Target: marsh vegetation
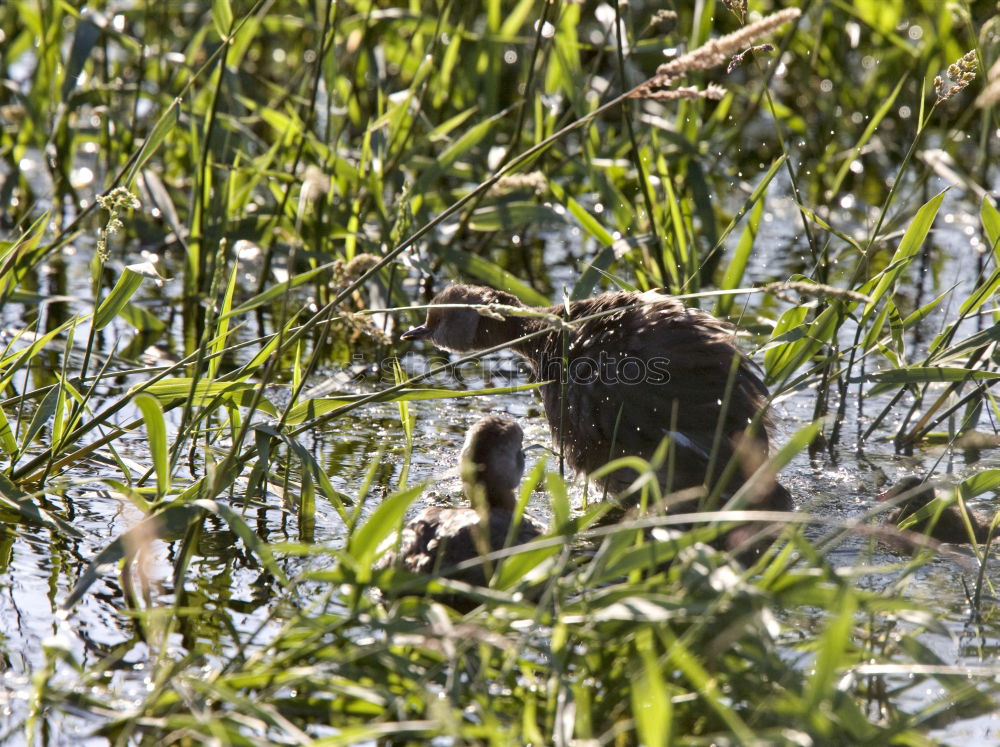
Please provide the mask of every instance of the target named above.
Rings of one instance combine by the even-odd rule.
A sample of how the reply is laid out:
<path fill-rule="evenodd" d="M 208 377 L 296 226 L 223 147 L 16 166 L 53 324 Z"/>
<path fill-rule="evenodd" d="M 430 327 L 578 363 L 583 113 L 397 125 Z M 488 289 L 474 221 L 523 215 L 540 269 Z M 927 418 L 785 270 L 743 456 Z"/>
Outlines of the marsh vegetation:
<path fill-rule="evenodd" d="M 385 743 L 688 744 L 923 744 L 996 740 L 1000 705 L 1000 628 L 993 543 L 950 546 L 879 523 L 883 485 L 907 474 L 932 477 L 944 502 L 968 503 L 997 524 L 1000 241 L 997 164 L 1000 21 L 995 2 L 801 2 L 800 15 L 774 4 L 534 2 L 295 2 L 291 0 L 68 4 L 11 0 L 0 5 L 0 660 L 4 680 L 0 740 L 41 745 L 91 736 L 113 743 Z M 384 541 L 420 508 L 462 492 L 455 468 L 465 429 L 490 411 L 512 415 L 532 442 L 550 444 L 536 390 L 510 353 L 452 356 L 398 339 L 438 289 L 458 279 L 493 286 L 534 307 L 582 299 L 608 289 L 660 289 L 738 325 L 740 346 L 763 370 L 778 425 L 772 462 L 796 500 L 775 544 L 746 566 L 712 548 L 719 516 L 678 534 L 669 514 L 598 525 L 600 495 L 543 449 L 532 450 L 517 505 L 547 518 L 547 535 L 489 556 L 490 587 L 374 566 Z M 438 600 L 459 593 L 475 604 L 463 615 Z"/>

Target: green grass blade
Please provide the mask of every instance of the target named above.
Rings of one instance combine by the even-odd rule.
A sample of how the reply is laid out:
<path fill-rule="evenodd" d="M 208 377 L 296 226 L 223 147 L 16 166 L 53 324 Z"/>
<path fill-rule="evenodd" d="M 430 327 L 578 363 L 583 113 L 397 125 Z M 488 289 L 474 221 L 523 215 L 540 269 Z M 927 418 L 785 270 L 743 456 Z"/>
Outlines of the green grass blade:
<path fill-rule="evenodd" d="M 62 99 L 64 103 L 68 103 L 71 94 L 77 86 L 79 80 L 84 67 L 94 47 L 101 35 L 101 30 L 88 19 L 82 18 L 77 25 L 64 74 L 62 90 Z"/>
<path fill-rule="evenodd" d="M 985 195 L 981 203 L 980 216 L 981 222 L 992 253 L 995 259 L 1000 263 L 1000 213 L 991 201 L 989 196 Z"/>
<path fill-rule="evenodd" d="M 590 236 L 603 246 L 608 246 L 614 243 L 614 237 L 603 225 L 559 185 L 553 182 L 549 186 L 554 196 L 568 211 L 576 220 L 585 233 Z"/>
<path fill-rule="evenodd" d="M 331 270 L 333 263 L 327 263 L 298 274 L 287 280 L 263 291 L 229 311 L 220 315 L 220 320 L 225 320 L 232 316 L 238 316 L 282 297 L 291 290 L 302 286 Z"/>
<path fill-rule="evenodd" d="M 370 401 L 385 402 L 420 401 L 515 393 L 539 388 L 544 383 L 532 383 L 523 385 L 464 391 L 437 389 L 406 389 L 387 395 L 383 398 L 376 398 Z M 291 425 L 298 425 L 311 419 L 325 415 L 341 407 L 371 396 L 366 394 L 346 395 L 334 398 L 316 398 L 302 402 L 289 410 L 285 423 Z"/>
<path fill-rule="evenodd" d="M 797 334 L 796 340 L 768 350 L 765 354 L 766 381 L 770 384 L 786 381 L 789 377 L 816 354 L 831 340 L 839 326 L 840 312 L 838 302 L 826 308 L 811 322 L 784 333 L 784 337 Z M 789 309 L 790 312 L 806 311 L 803 309 Z"/>
<path fill-rule="evenodd" d="M 511 293 L 527 304 L 535 306 L 548 306 L 549 302 L 547 298 L 509 272 L 498 265 L 480 256 L 471 254 L 450 246 L 441 248 L 440 254 L 441 258 L 454 265 L 464 273 L 495 288 L 504 290 Z"/>
<path fill-rule="evenodd" d="M 238 261 L 233 267 L 221 306 L 217 325 L 216 336 L 211 348 L 216 355 L 209 361 L 208 377 L 214 379 L 217 375 L 222 358 L 221 353 L 225 350 L 230 324 L 228 313 L 231 309 L 239 270 Z"/>
<path fill-rule="evenodd" d="M 144 422 L 152 460 L 157 479 L 157 497 L 162 498 L 168 492 L 171 479 L 169 457 L 169 446 L 166 426 L 162 410 L 157 399 L 147 393 L 140 393 L 134 397 L 133 402 L 141 411 Z"/>
<path fill-rule="evenodd" d="M 228 0 L 213 0 L 212 5 L 212 18 L 215 29 L 221 38 L 226 39 L 230 32 L 233 22 L 233 14 L 232 9 Z"/>
<path fill-rule="evenodd" d="M 22 438 L 21 451 L 26 450 L 43 426 L 51 420 L 61 399 L 61 385 L 53 385 L 36 409 L 33 415 L 28 428 Z"/>
<path fill-rule="evenodd" d="M 739 223 L 741 219 L 761 201 L 773 179 L 785 163 L 787 156 L 781 154 L 771 165 L 768 170 L 755 187 L 751 194 L 733 217 L 722 233 L 712 250 L 713 254 L 720 250 L 728 237 Z"/>
<path fill-rule="evenodd" d="M 868 379 L 884 384 L 899 385 L 920 384 L 934 382 L 984 381 L 991 381 L 1000 380 L 1000 373 L 987 371 L 974 370 L 958 367 L 943 367 L 933 366 L 929 367 L 914 366 L 905 368 L 875 372 L 868 375 Z"/>
<path fill-rule="evenodd" d="M 961 492 L 963 499 L 970 499 L 987 492 L 994 492 L 1000 489 L 1000 469 L 986 469 L 962 481 L 958 486 Z"/>
<path fill-rule="evenodd" d="M 893 91 L 882 103 L 873 116 L 869 119 L 868 124 L 852 150 L 847 153 L 829 189 L 829 194 L 834 195 L 839 194 L 845 178 L 849 172 L 853 163 L 861 154 L 865 146 L 870 140 L 886 115 L 890 111 L 904 84 L 908 81 L 908 76 L 902 76 Z"/>
<path fill-rule="evenodd" d="M 870 318 L 878 302 L 891 288 L 909 263 L 918 252 L 931 228 L 942 203 L 945 192 L 943 191 L 922 206 L 917 212 L 904 234 L 893 256 L 888 269 L 881 274 L 873 290 L 868 294 L 872 299 L 866 304 L 862 317 L 862 325 Z"/>
<path fill-rule="evenodd" d="M 740 287 L 753 250 L 754 241 L 757 235 L 764 208 L 765 201 L 761 198 L 753 205 L 746 225 L 735 250 L 727 265 L 720 283 L 720 290 L 732 290 Z M 724 317 L 731 314 L 735 298 L 731 295 L 725 295 L 720 297 L 716 304 L 715 314 Z"/>
<path fill-rule="evenodd" d="M 95 312 L 93 323 L 95 329 L 100 330 L 107 326 L 119 313 L 139 288 L 144 277 L 152 277 L 158 280 L 163 280 L 149 263 L 144 263 L 125 267 L 122 274 L 109 294 L 101 303 Z"/>
<path fill-rule="evenodd" d="M 137 156 L 131 166 L 124 181 L 125 185 L 131 189 L 137 176 L 177 124 L 180 116 L 180 98 L 175 98 L 167 107 L 155 124 L 152 130 L 146 138 Z"/>
<path fill-rule="evenodd" d="M 0 407 L 0 445 L 8 456 L 13 456 L 18 450 L 17 444 L 9 422 L 2 407 Z"/>
<path fill-rule="evenodd" d="M 138 332 L 155 336 L 162 335 L 166 330 L 166 325 L 160 318 L 141 306 L 127 302 L 118 312 L 118 317 L 125 321 L 133 327 Z"/>
<path fill-rule="evenodd" d="M 670 743 L 672 704 L 662 674 L 651 631 L 647 628 L 639 631 L 635 637 L 635 646 L 642 662 L 642 668 L 631 687 L 632 710 L 636 721 L 636 731 L 641 744 L 651 747 L 665 747 Z"/>
<path fill-rule="evenodd" d="M 255 384 L 240 382 L 231 382 L 200 380 L 195 381 L 188 377 L 165 379 L 148 384 L 139 384 L 143 391 L 156 398 L 164 405 L 175 405 L 180 401 L 192 398 L 196 407 L 205 407 L 215 398 L 236 406 L 248 406 L 252 403 L 256 388 Z M 261 397 L 257 405 L 260 410 L 275 417 L 278 413 L 271 402 Z"/>
<path fill-rule="evenodd" d="M 24 521 L 49 528 L 51 530 L 77 538 L 85 537 L 84 533 L 77 529 L 73 525 L 37 506 L 32 497 L 20 489 L 5 475 L 0 472 L 0 508 L 5 508 L 20 516 Z"/>
<path fill-rule="evenodd" d="M 565 483 L 558 473 L 550 472 L 546 474 L 546 486 L 549 497 L 553 518 L 553 528 L 557 530 L 566 525 L 570 518 L 570 505 Z"/>
<path fill-rule="evenodd" d="M 381 542 L 393 532 L 399 529 L 406 511 L 425 487 L 421 484 L 396 493 L 385 499 L 372 513 L 364 523 L 351 534 L 346 552 L 352 558 L 360 581 L 370 578 L 371 567 L 376 557 L 376 553 Z"/>
<path fill-rule="evenodd" d="M 809 680 L 806 701 L 807 712 L 812 712 L 822 703 L 828 701 L 831 692 L 842 673 L 845 657 L 849 653 L 856 603 L 853 595 L 845 588 L 838 597 L 836 606 L 829 610 L 832 614 L 828 621 L 826 630 L 817 642 L 813 671 Z"/>

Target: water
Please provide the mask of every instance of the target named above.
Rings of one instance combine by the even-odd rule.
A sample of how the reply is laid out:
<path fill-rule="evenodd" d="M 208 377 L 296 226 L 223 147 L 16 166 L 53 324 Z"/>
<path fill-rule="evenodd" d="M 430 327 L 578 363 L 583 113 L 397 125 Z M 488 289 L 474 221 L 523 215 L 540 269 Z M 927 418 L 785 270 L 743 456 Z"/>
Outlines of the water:
<path fill-rule="evenodd" d="M 171 602 L 176 543 L 156 541 L 141 565 L 149 595 L 138 605 L 152 614 L 135 619 L 122 615 L 122 577 L 108 566 L 78 605 L 66 613 L 59 608 L 93 557 L 144 518 L 141 511 L 114 491 L 108 480 L 120 479 L 119 467 L 92 458 L 49 487 L 43 502 L 81 531 L 79 540 L 16 522 L 0 525 L 0 661 L 3 672 L 0 706 L 13 730 L 25 718 L 33 689 L 32 677 L 45 664 L 44 647 L 61 646 L 82 667 L 91 668 L 117 648 L 124 652 L 119 668 L 109 675 L 109 688 L 124 709 L 142 698 L 148 687 L 145 636 L 155 629 L 155 609 Z M 941 449 L 926 449 L 911 457 L 897 456 L 885 436 L 895 430 L 886 422 L 859 453 L 856 440 L 884 401 L 868 400 L 859 414 L 852 384 L 841 442 L 834 449 L 811 456 L 801 452 L 781 474 L 800 508 L 834 521 L 847 521 L 870 509 L 883 482 L 933 467 L 957 480 L 986 468 L 1000 468 L 1000 454 L 987 450 L 976 459 Z M 259 641 L 277 629 L 268 577 L 222 521 L 209 518 L 184 580 L 191 613 L 167 641 L 168 650 L 177 657 L 194 646 L 231 646 L 232 636 L 257 632 Z M 417 425 L 407 482 L 429 486 L 411 509 L 414 513 L 432 501 L 455 500 L 462 491 L 455 467 L 466 429 L 487 413 L 505 413 L 524 427 L 526 444 L 550 444 L 538 397 L 531 393 L 409 403 Z M 360 513 L 368 515 L 382 494 L 400 489 L 405 466 L 404 435 L 397 405 L 374 404 L 355 411 L 328 430 L 303 434 L 299 439 L 327 470 L 337 491 L 357 497 L 373 459 L 380 459 L 373 487 Z M 975 587 L 975 570 L 959 557 L 940 557 L 909 576 L 907 595 L 932 610 L 945 627 L 925 631 L 920 639 L 942 662 L 999 668 L 1000 632 L 992 616 L 970 625 L 966 589 Z M 913 303 L 920 303 L 956 284 L 955 297 L 967 295 L 975 278 L 976 253 L 966 229 L 975 222 L 970 203 L 955 190 L 947 199 L 933 239 L 935 249 L 925 277 L 915 279 Z M 766 280 L 809 268 L 797 211 L 789 198 L 769 198 L 752 280 Z M 46 294 L 89 296 L 89 247 L 78 242 L 52 263 L 40 281 Z M 395 351 L 361 343 L 350 366 L 322 371 L 311 384 L 335 380 L 342 389 L 373 391 L 390 383 L 371 365 Z M 271 492 L 268 505 L 241 508 L 248 523 L 271 543 L 298 542 L 305 535 L 280 494 Z M 837 569 L 905 562 L 901 556 L 864 536 L 853 536 L 829 550 L 827 560 Z M 485 368 L 467 368 L 462 380 L 441 376 L 423 385 L 471 389 L 517 383 L 517 358 L 502 354 L 491 358 Z M 813 417 L 814 394 L 806 388 L 781 399 L 775 410 L 779 445 Z M 588 251 L 566 235 L 552 234 L 546 238 L 553 269 L 547 282 L 555 289 L 573 286 L 575 255 Z M 8 337 L 38 319 L 44 330 L 65 318 L 58 305 L 8 304 L 0 313 Z M 335 507 L 318 493 L 314 524 L 305 538 L 328 549 L 342 546 L 346 531 Z M 997 739 L 997 715 L 954 721 L 931 736 L 950 742 Z M 132 433 L 115 442 L 120 458 L 136 463 L 135 478 L 149 462 L 148 443 Z M 51 727 L 60 740 L 86 734 L 97 725 L 90 716 L 61 716 Z M 278 563 L 289 578 L 324 566 L 327 557 L 279 556 Z M 159 316 L 179 294 L 178 280 L 160 289 L 148 287 L 145 306 Z M 416 347 L 403 353 L 400 362 L 406 372 L 423 371 L 440 353 Z M 140 378 L 126 375 L 97 391 L 93 408 L 112 402 Z M 161 354 L 180 358 L 183 325 L 177 320 L 156 344 Z M 938 693 L 910 690 L 899 704 L 916 712 Z M 131 332 L 111 326 L 102 336 L 105 351 L 131 338 Z M 185 465 L 175 479 L 182 484 L 200 475 L 204 465 L 195 464 L 190 472 Z M 71 686 L 75 676 L 69 669 L 56 672 L 51 686 Z M 32 370 L 33 387 L 51 383 L 51 370 Z M 534 496 L 531 512 L 548 519 L 544 495 Z M 880 589 L 885 575 L 858 578 L 865 588 Z M 555 465 L 550 450 L 529 450 L 529 462 L 546 456 Z M 831 530 L 813 525 L 806 532 L 818 541 Z M 583 484 L 575 481 L 571 498 L 580 504 Z M 179 411 L 167 413 L 169 428 L 177 427 Z M 238 333 L 248 340 L 262 331 L 248 328 Z M 935 331 L 931 318 L 921 340 L 926 341 Z M 983 606 L 992 614 L 996 597 L 990 597 Z M 267 391 L 280 406 L 282 390 Z M 989 577 L 996 578 L 996 560 L 990 560 Z M 131 410 L 119 418 L 124 423 L 138 415 Z M 154 353 L 140 344 L 135 356 Z M 911 350 L 919 350 L 923 342 L 915 337 Z M 976 502 L 990 509 L 992 498 Z M 970 320 L 969 333 L 982 322 Z"/>

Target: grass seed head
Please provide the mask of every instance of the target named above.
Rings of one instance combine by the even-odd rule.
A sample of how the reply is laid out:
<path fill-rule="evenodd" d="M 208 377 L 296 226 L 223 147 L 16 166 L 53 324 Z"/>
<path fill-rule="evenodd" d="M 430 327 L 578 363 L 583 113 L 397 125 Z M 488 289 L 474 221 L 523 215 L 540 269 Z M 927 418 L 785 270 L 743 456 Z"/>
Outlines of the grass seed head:
<path fill-rule="evenodd" d="M 723 5 L 739 19 L 740 23 L 744 23 L 747 15 L 747 4 L 746 0 L 723 0 Z"/>
<path fill-rule="evenodd" d="M 802 12 L 797 8 L 789 8 L 763 18 L 737 31 L 709 41 L 696 49 L 659 66 L 654 75 L 631 92 L 631 97 L 648 98 L 694 98 L 690 93 L 679 95 L 665 95 L 677 79 L 689 72 L 706 70 L 726 64 L 733 55 L 744 51 L 758 40 L 768 35 L 781 26 L 799 17 Z"/>
<path fill-rule="evenodd" d="M 119 186 L 102 195 L 97 196 L 97 201 L 100 206 L 109 213 L 108 221 L 98 232 L 96 251 L 102 262 L 107 262 L 110 256 L 107 246 L 107 237 L 120 231 L 124 226 L 119 216 L 119 211 L 140 208 L 141 204 L 138 198 L 125 187 Z"/>
<path fill-rule="evenodd" d="M 977 66 L 977 54 L 975 50 L 970 50 L 948 68 L 947 75 L 950 83 L 947 87 L 941 76 L 937 76 L 934 81 L 934 86 L 936 97 L 936 103 L 941 103 L 951 98 L 957 93 L 964 89 L 975 79 Z"/>
<path fill-rule="evenodd" d="M 488 196 L 494 197 L 501 196 L 523 189 L 529 189 L 536 195 L 544 194 L 548 188 L 548 183 L 544 174 L 540 171 L 533 171 L 528 173 L 504 175 L 488 190 Z"/>

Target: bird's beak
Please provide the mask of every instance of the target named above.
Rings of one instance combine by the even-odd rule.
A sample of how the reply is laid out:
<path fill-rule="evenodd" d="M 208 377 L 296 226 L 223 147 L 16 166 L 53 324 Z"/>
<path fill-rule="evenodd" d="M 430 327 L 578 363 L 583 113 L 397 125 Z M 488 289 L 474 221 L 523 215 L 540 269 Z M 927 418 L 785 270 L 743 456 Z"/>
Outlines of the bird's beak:
<path fill-rule="evenodd" d="M 432 334 L 433 330 L 426 325 L 419 325 L 421 326 L 414 327 L 404 332 L 400 337 L 401 340 L 410 340 L 423 339 L 430 336 Z"/>

